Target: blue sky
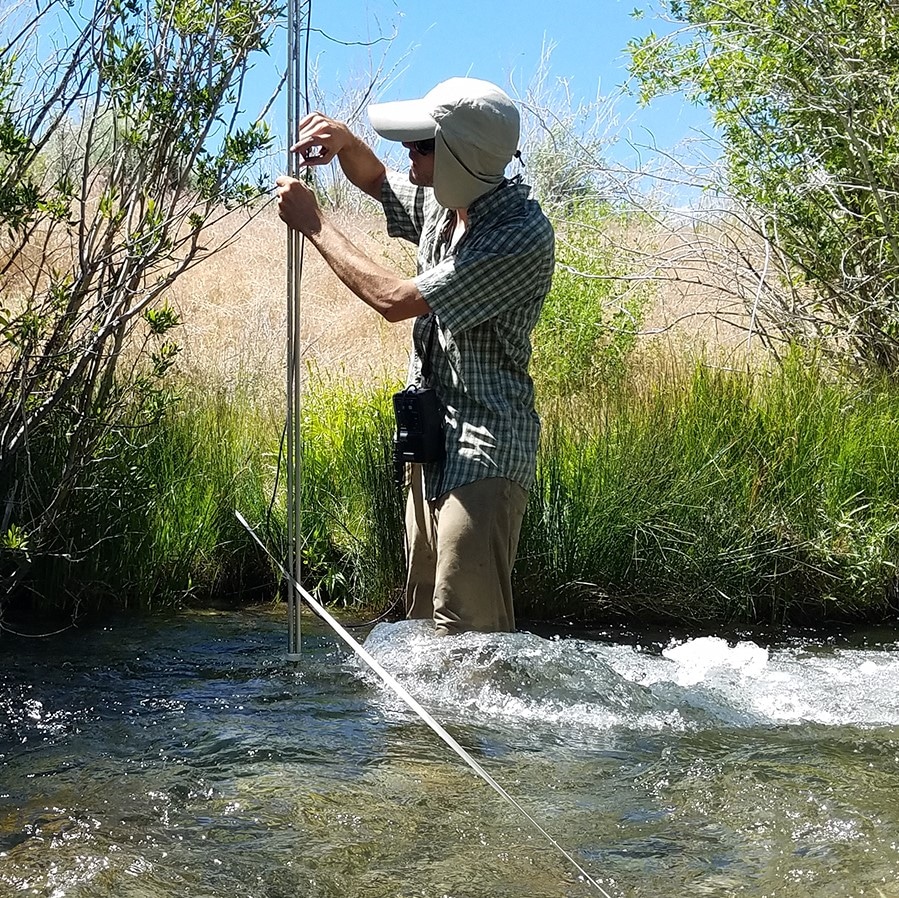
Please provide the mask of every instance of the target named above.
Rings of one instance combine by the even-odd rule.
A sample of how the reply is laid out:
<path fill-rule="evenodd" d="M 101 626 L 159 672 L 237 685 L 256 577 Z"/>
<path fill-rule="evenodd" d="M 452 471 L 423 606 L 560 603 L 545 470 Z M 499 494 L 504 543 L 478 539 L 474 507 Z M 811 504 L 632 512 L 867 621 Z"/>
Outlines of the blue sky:
<path fill-rule="evenodd" d="M 438 81 L 459 74 L 491 80 L 509 90 L 512 85 L 524 90 L 538 69 L 543 46 L 553 44 L 550 66 L 551 77 L 567 79 L 575 102 L 618 95 L 627 78 L 625 45 L 631 38 L 670 27 L 658 17 L 658 5 L 650 0 L 566 0 L 565 4 L 530 0 L 452 0 L 438 4 L 422 0 L 312 0 L 312 27 L 352 46 L 342 46 L 318 33 L 313 33 L 311 55 L 317 58 L 320 83 L 329 91 L 361 79 L 382 61 L 395 75 L 379 100 L 403 99 L 423 94 Z M 612 107 L 619 141 L 615 154 L 621 162 L 638 151 L 630 149 L 629 142 L 642 147 L 655 144 L 667 151 L 708 125 L 707 113 L 674 96 L 640 110 L 634 98 L 618 98 Z M 394 35 L 392 42 L 382 40 L 367 48 L 363 44 Z M 640 21 L 631 15 L 635 8 L 644 11 Z"/>
<path fill-rule="evenodd" d="M 627 80 L 627 41 L 655 29 L 658 34 L 672 27 L 660 18 L 659 0 L 505 0 L 312 0 L 312 29 L 310 54 L 316 61 L 319 83 L 328 98 L 336 98 L 342 88 L 367 83 L 370 73 L 380 66 L 392 74 L 384 91 L 372 98 L 382 101 L 420 96 L 440 81 L 456 75 L 468 75 L 496 82 L 514 95 L 524 91 L 537 72 L 544 46 L 553 45 L 549 66 L 551 78 L 567 81 L 574 104 L 604 98 L 604 119 L 613 121 L 608 133 L 618 138 L 607 146 L 606 157 L 625 168 L 637 168 L 652 155 L 651 146 L 670 152 L 708 126 L 708 114 L 677 97 L 665 98 L 644 109 L 632 97 L 620 96 L 620 88 Z M 243 104 L 246 114 L 253 117 L 263 108 L 286 62 L 283 34 L 274 42 L 269 62 L 259 61 Z M 271 109 L 267 119 L 279 135 L 286 131 L 284 98 Z M 50 32 L 71 27 L 64 19 L 49 23 Z M 637 8 L 644 14 L 640 20 L 631 15 Z"/>

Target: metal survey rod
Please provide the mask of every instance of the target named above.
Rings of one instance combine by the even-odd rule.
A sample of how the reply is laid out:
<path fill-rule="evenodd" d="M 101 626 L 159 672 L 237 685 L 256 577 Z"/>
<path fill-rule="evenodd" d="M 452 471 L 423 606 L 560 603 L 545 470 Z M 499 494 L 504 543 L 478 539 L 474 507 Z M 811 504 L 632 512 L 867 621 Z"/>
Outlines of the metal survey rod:
<path fill-rule="evenodd" d="M 302 451 L 301 433 L 302 410 L 301 376 L 301 281 L 304 247 L 304 236 L 293 229 L 287 228 L 287 329 L 286 440 L 287 496 L 286 507 L 287 529 L 287 569 L 291 575 L 287 580 L 288 632 L 288 660 L 299 660 L 301 648 L 301 602 L 298 590 L 301 579 L 302 545 Z M 298 113 L 303 86 L 302 32 L 308 25 L 311 3 L 300 0 L 288 0 L 287 119 L 288 147 L 296 140 L 298 129 Z M 299 177 L 299 159 L 288 148 L 287 171 L 291 177 Z M 306 9 L 305 20 L 302 13 L 304 5 Z"/>

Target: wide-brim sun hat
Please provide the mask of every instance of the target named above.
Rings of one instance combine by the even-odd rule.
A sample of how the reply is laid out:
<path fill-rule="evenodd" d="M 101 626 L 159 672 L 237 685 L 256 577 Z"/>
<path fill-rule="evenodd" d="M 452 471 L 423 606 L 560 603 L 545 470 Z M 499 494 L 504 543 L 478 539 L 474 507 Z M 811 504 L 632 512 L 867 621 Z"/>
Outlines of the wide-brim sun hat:
<path fill-rule="evenodd" d="M 420 99 L 373 104 L 367 110 L 374 130 L 386 139 L 405 143 L 435 138 L 434 189 L 436 200 L 446 208 L 466 208 L 476 199 L 492 190 L 504 180 L 506 167 L 517 150 L 520 131 L 520 118 L 518 109 L 506 93 L 496 85 L 479 79 L 458 77 L 442 82 Z"/>

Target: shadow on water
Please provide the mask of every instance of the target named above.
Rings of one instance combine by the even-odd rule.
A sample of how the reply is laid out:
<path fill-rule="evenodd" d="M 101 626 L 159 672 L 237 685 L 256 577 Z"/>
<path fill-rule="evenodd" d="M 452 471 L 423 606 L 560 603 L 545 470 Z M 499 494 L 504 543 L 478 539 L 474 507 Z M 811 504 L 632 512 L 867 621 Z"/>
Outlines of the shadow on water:
<path fill-rule="evenodd" d="M 279 898 L 290 896 L 370 896 L 374 898 L 576 898 L 598 894 L 519 814 L 485 786 L 315 622 L 307 622 L 301 663 L 284 662 L 284 623 L 268 614 L 194 614 L 168 621 L 114 622 L 104 629 L 41 640 L 3 641 L 0 662 L 0 895 Z M 779 647 L 704 637 L 669 644 L 514 634 L 437 639 L 421 624 L 378 624 L 365 645 L 612 895 L 899 896 L 899 652 L 896 644 L 793 639 Z"/>

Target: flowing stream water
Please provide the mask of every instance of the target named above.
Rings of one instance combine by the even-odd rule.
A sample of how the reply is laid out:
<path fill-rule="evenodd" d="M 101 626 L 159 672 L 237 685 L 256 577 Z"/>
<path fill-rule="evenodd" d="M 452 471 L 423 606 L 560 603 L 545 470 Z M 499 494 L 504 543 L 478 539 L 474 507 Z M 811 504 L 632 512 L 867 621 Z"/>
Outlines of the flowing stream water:
<path fill-rule="evenodd" d="M 285 625 L 271 614 L 207 613 L 162 620 L 114 621 L 106 628 L 43 639 L 0 641 L 0 895 L 219 898 L 585 898 L 600 895 L 524 818 L 473 774 L 317 622 L 308 621 L 300 663 L 284 661 Z M 745 896 L 899 898 L 899 644 L 894 639 L 793 639 L 773 647 L 706 637 L 661 644 L 516 634 L 438 639 L 417 623 L 377 624 L 365 645 L 612 896 Z"/>

